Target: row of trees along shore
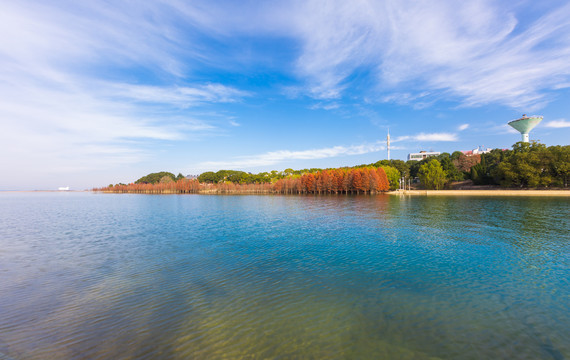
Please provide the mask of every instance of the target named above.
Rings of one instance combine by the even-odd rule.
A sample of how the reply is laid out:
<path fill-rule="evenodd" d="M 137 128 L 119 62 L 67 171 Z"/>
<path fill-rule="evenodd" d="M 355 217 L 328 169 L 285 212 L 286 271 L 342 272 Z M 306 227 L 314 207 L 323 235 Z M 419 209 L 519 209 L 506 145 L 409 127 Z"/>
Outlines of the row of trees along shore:
<path fill-rule="evenodd" d="M 262 193 L 291 194 L 372 194 L 390 190 L 390 184 L 384 168 L 368 166 L 355 168 L 343 168 L 322 170 L 312 169 L 315 171 L 298 174 L 292 173 L 274 180 L 249 183 L 239 181 L 242 172 L 222 170 L 227 174 L 226 178 L 216 181 L 201 181 L 200 177 L 196 179 L 177 178 L 171 173 L 162 173 L 160 180 L 153 183 L 139 179 L 136 183 L 111 185 L 107 187 L 95 189 L 95 191 L 125 193 Z M 157 177 L 153 173 L 146 176 L 146 180 L 151 174 L 153 179 Z"/>
<path fill-rule="evenodd" d="M 321 169 L 316 168 L 297 170 L 290 169 L 253 174 L 241 171 L 227 170 L 203 173 L 195 179 L 188 179 L 181 174 L 175 175 L 169 172 L 151 173 L 130 184 L 119 184 L 97 189 L 94 191 L 137 193 L 270 193 L 295 194 L 368 194 L 397 189 L 401 177 L 420 180 L 414 186 L 427 189 L 444 189 L 460 184 L 464 186 L 482 186 L 513 188 L 567 188 L 570 175 L 570 146 L 546 146 L 537 142 L 525 143 L 519 142 L 514 144 L 512 150 L 495 149 L 485 154 L 468 156 L 459 151 L 445 153 L 419 161 L 381 160 L 372 164 L 363 164 L 351 168 Z"/>
<path fill-rule="evenodd" d="M 524 143 L 524 142 L 515 143 L 512 150 L 500 149 L 493 149 L 488 153 L 477 155 L 467 156 L 460 152 L 455 152 L 451 155 L 444 153 L 436 157 L 432 157 L 410 164 L 409 172 L 410 176 L 419 178 L 423 188 L 430 189 L 443 189 L 463 180 L 470 180 L 473 186 L 501 187 L 506 188 L 567 188 L 570 177 L 570 146 L 546 146 L 537 142 Z"/>

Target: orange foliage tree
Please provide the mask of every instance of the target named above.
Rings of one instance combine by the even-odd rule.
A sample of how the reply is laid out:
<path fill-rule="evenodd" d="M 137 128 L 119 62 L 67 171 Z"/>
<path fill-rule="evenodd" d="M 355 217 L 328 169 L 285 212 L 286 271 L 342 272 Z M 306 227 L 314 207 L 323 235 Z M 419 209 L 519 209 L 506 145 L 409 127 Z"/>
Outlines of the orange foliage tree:
<path fill-rule="evenodd" d="M 270 193 L 293 194 L 324 194 L 375 193 L 389 190 L 389 182 L 385 172 L 382 168 L 366 167 L 349 169 L 345 168 L 324 170 L 312 173 L 307 173 L 300 176 L 292 175 L 278 180 L 273 183 L 261 183 L 239 184 L 228 182 L 211 184 L 201 183 L 196 179 L 189 179 L 183 178 L 176 181 L 166 181 L 153 184 L 149 183 L 130 184 L 126 185 L 122 184 L 101 188 L 92 189 L 96 191 L 120 193 L 136 193 L 159 194 L 177 193 L 181 194 L 204 193 Z"/>

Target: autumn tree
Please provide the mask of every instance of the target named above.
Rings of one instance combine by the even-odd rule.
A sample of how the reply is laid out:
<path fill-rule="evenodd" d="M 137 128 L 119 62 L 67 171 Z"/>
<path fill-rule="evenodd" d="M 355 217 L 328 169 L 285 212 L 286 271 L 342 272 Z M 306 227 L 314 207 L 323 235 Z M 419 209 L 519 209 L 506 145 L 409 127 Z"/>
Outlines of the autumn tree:
<path fill-rule="evenodd" d="M 307 174 L 302 177 L 304 188 L 307 193 L 312 193 L 314 192 L 315 182 L 315 177 L 313 173 L 308 173 L 310 174 Z"/>
<path fill-rule="evenodd" d="M 362 180 L 362 176 L 360 172 L 356 170 L 353 170 L 351 171 L 352 175 L 352 183 L 351 190 L 356 190 L 358 194 L 363 185 Z"/>
<path fill-rule="evenodd" d="M 389 190 L 391 186 L 384 168 L 379 168 L 375 170 L 378 176 L 378 185 L 377 183 L 376 191 L 385 191 Z"/>
<path fill-rule="evenodd" d="M 381 160 L 373 164 L 371 164 L 375 167 L 384 167 L 384 168 L 389 166 L 394 168 L 398 170 L 400 174 L 400 176 L 408 176 L 409 174 L 409 167 L 407 163 L 401 160 Z"/>
<path fill-rule="evenodd" d="M 399 185 L 399 180 L 401 176 L 401 173 L 396 168 L 389 166 L 381 166 L 385 173 L 389 182 L 389 187 L 392 191 L 393 190 L 397 189 Z"/>
<path fill-rule="evenodd" d="M 477 164 L 481 161 L 481 156 L 477 154 L 476 155 L 468 156 L 460 152 L 454 152 L 451 159 L 453 164 L 459 172 L 460 171 L 466 173 L 470 172 L 472 167 Z"/>

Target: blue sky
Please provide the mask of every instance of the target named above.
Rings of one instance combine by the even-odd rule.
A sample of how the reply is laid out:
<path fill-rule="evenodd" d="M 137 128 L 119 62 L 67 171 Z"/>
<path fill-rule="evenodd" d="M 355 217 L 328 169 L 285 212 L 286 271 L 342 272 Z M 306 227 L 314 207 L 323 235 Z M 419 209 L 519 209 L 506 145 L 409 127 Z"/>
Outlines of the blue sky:
<path fill-rule="evenodd" d="M 521 136 L 505 124 L 525 113 L 544 115 L 544 121 L 531 132 L 531 138 L 549 145 L 568 145 L 570 137 L 570 5 L 565 1 L 471 1 L 461 4 L 454 1 L 220 1 L 8 1 L 0 0 L 0 141 L 2 145 L 0 190 L 49 189 L 65 186 L 81 189 L 134 180 L 151 172 L 164 171 L 195 175 L 207 170 L 234 169 L 256 172 L 276 169 L 349 166 L 386 159 L 385 140 L 388 128 L 392 138 L 392 158 L 405 159 L 408 153 L 421 150 L 450 151 L 472 149 L 476 147 L 510 148 Z"/>

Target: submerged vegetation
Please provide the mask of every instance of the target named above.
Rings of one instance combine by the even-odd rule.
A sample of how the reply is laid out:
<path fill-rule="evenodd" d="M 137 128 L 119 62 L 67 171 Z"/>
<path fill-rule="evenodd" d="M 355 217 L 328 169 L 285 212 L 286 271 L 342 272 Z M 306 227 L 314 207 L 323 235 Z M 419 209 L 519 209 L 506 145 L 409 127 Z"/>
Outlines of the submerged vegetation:
<path fill-rule="evenodd" d="M 229 170 L 222 170 L 215 172 L 205 172 L 196 178 L 188 179 L 181 174 L 177 176 L 169 172 L 151 173 L 130 184 L 119 184 L 93 190 L 107 192 L 150 193 L 269 193 L 292 194 L 370 194 L 397 189 L 401 178 L 416 179 L 414 186 L 429 189 L 440 189 L 449 188 L 452 184 L 466 180 L 473 185 L 479 185 L 526 188 L 567 188 L 570 174 L 570 146 L 546 146 L 536 142 L 527 143 L 519 142 L 514 145 L 512 150 L 495 149 L 488 153 L 477 155 L 466 155 L 459 151 L 432 156 L 420 161 L 382 160 L 372 164 L 364 164 L 349 168 L 320 169 L 316 168 L 297 170 L 290 169 L 253 174 L 241 171 Z"/>

